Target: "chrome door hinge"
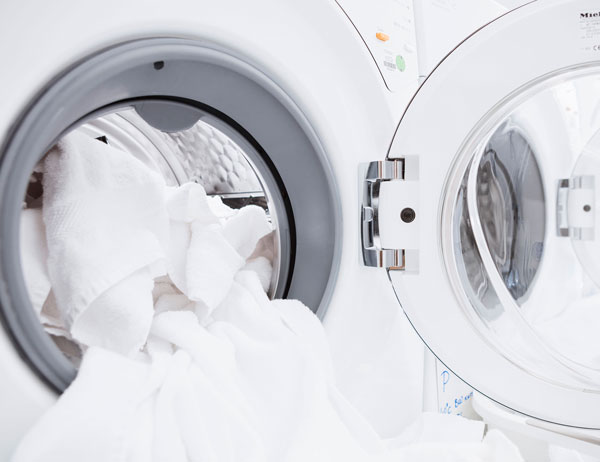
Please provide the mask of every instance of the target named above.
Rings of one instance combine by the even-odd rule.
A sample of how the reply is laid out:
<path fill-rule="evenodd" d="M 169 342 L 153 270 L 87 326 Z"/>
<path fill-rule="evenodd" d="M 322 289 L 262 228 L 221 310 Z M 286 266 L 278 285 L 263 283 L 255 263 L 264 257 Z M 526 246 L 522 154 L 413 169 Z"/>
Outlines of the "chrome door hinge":
<path fill-rule="evenodd" d="M 407 270 L 407 250 L 416 250 L 418 219 L 417 213 L 418 191 L 418 158 L 401 158 L 371 162 L 361 166 L 363 171 L 361 184 L 362 194 L 361 214 L 362 258 L 364 266 L 385 268 L 391 270 Z"/>
<path fill-rule="evenodd" d="M 564 237 L 570 237 L 576 240 L 593 240 L 595 235 L 596 212 L 595 195 L 595 176 L 591 176 L 583 175 L 574 177 L 570 179 L 563 179 L 559 181 L 557 200 L 557 235 Z"/>

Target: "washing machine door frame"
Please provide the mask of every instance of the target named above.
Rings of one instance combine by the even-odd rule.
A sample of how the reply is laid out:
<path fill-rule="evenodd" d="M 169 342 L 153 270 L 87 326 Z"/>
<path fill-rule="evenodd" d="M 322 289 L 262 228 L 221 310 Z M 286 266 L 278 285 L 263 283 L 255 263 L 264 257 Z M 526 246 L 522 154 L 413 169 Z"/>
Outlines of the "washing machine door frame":
<path fill-rule="evenodd" d="M 159 37 L 122 42 L 94 52 L 52 78 L 16 118 L 0 147 L 0 259 L 0 329 L 4 329 L 23 360 L 55 391 L 62 392 L 76 376 L 75 368 L 46 334 L 30 302 L 23 274 L 19 250 L 19 226 L 23 200 L 31 173 L 43 154 L 67 132 L 89 121 L 117 110 L 144 105 L 143 113 L 160 129 L 166 131 L 177 127 L 161 126 L 157 119 L 165 115 L 165 105 L 186 111 L 177 116 L 172 111 L 166 121 L 170 124 L 187 112 L 195 114 L 234 141 L 244 152 L 251 153 L 260 170 L 271 174 L 263 175 L 268 190 L 280 192 L 281 201 L 274 208 L 288 215 L 290 270 L 286 287 L 279 295 L 300 300 L 313 309 L 318 316 L 324 316 L 335 284 L 341 252 L 341 210 L 333 173 L 322 144 L 314 128 L 291 97 L 269 76 L 228 49 L 191 39 Z M 154 116 L 147 111 L 153 107 L 158 110 Z M 303 171 L 304 165 L 312 172 Z"/>
<path fill-rule="evenodd" d="M 589 0 L 551 0 L 544 2 L 533 2 L 507 14 L 475 33 L 447 56 L 422 85 L 403 115 L 386 158 L 363 167 L 363 194 L 361 211 L 363 260 L 365 265 L 385 268 L 401 305 L 415 329 L 435 355 L 466 382 L 483 394 L 509 408 L 538 419 L 563 425 L 589 429 L 600 429 L 600 393 L 585 387 L 567 386 L 559 379 L 553 380 L 528 370 L 502 351 L 484 334 L 485 330 L 464 298 L 456 289 L 458 276 L 449 271 L 448 253 L 442 249 L 453 246 L 452 236 L 447 233 L 451 202 L 457 199 L 448 194 L 454 170 L 467 167 L 456 164 L 468 161 L 459 155 L 471 141 L 490 127 L 496 113 L 517 98 L 515 94 L 543 82 L 559 82 L 572 73 L 600 72 L 600 46 L 600 30 L 591 25 L 598 5 Z"/>

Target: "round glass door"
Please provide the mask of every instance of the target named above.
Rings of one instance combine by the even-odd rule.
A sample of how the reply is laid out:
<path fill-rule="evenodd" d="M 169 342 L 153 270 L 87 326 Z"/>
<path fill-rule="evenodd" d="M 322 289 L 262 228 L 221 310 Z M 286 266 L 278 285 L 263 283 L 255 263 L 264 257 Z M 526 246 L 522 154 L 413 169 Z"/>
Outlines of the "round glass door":
<path fill-rule="evenodd" d="M 587 66 L 561 72 L 528 85 L 500 104 L 480 125 L 481 129 L 463 146 L 448 184 L 444 208 L 443 231 L 453 237 L 442 247 L 448 275 L 466 313 L 483 337 L 501 354 L 517 366 L 542 379 L 569 388 L 600 392 L 600 236 L 598 231 L 600 172 L 600 69 L 596 66 Z"/>
<path fill-rule="evenodd" d="M 387 272 L 401 307 L 429 348 L 449 369 L 483 395 L 515 411 L 537 419 L 577 428 L 600 429 L 600 302 L 598 214 L 600 178 L 600 56 L 594 47 L 597 41 L 585 33 L 595 20 L 580 14 L 594 9 L 594 0 L 559 0 L 550 2 L 533 2 L 502 16 L 468 38 L 441 62 L 425 81 L 403 115 L 388 153 L 388 159 L 409 159 L 417 166 L 418 196 L 409 199 L 420 217 L 414 231 L 419 239 L 415 245 L 399 237 L 390 248 L 405 249 L 410 270 Z M 390 220 L 400 220 L 397 212 Z"/>

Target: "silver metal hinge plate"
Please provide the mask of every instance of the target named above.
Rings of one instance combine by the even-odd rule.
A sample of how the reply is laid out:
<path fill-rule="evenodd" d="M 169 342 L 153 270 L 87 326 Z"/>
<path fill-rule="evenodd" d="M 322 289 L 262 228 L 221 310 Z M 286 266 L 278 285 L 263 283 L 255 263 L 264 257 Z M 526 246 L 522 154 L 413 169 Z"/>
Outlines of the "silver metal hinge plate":
<path fill-rule="evenodd" d="M 574 177 L 570 179 L 564 179 L 559 181 L 557 197 L 557 235 L 564 237 L 570 237 L 575 240 L 593 240 L 595 235 L 596 210 L 595 203 L 595 177 L 583 175 Z"/>
<path fill-rule="evenodd" d="M 417 184 L 414 180 L 418 177 L 418 168 L 415 168 L 417 158 L 388 159 L 361 165 L 362 173 L 361 233 L 362 239 L 362 261 L 365 266 L 385 268 L 389 270 L 407 270 L 407 248 L 414 249 L 414 240 L 410 235 L 416 232 L 416 218 Z M 398 232 L 393 233 L 400 239 L 394 239 L 393 244 L 399 244 L 386 247 L 382 239 L 381 227 L 384 222 L 386 227 Z M 389 189 L 387 200 L 383 200 L 382 193 Z M 411 204 L 407 205 L 406 201 L 407 195 Z"/>

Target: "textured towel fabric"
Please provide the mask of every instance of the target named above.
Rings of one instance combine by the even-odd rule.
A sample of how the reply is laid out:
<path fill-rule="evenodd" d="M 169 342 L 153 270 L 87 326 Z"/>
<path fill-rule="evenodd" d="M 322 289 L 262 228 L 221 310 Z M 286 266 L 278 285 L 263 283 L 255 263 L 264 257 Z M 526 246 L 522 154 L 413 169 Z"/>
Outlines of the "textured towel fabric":
<path fill-rule="evenodd" d="M 20 235 L 20 250 L 23 273 L 26 285 L 32 305 L 37 314 L 39 315 L 51 289 L 51 285 L 46 266 L 48 255 L 48 251 L 44 224 L 41 209 L 26 209 L 21 212 Z"/>
<path fill-rule="evenodd" d="M 257 206 L 250 205 L 243 208 L 228 220 L 224 222 L 223 229 L 223 235 L 241 256 L 245 259 L 251 256 L 261 238 L 270 233 L 272 229 L 267 220 L 264 210 Z"/>
<path fill-rule="evenodd" d="M 192 300 L 201 302 L 211 311 L 223 300 L 232 284 L 235 273 L 239 271 L 256 248 L 260 239 L 273 231 L 264 211 L 258 207 L 251 206 L 235 211 L 226 206 L 218 199 L 209 198 L 200 184 L 188 183 L 178 188 L 170 189 L 168 202 L 171 236 L 168 253 L 168 261 L 169 275 L 176 286 Z M 267 270 L 262 261 L 253 265 L 259 265 L 263 280 L 270 279 L 271 264 Z"/>
<path fill-rule="evenodd" d="M 102 337 L 101 345 L 124 354 L 134 354 L 143 344 L 152 320 L 153 308 L 146 293 L 154 277 L 162 274 L 165 258 L 164 248 L 168 238 L 168 218 L 165 206 L 165 185 L 163 179 L 135 158 L 96 140 L 77 133 L 73 133 L 66 136 L 45 158 L 43 184 L 43 218 L 45 223 L 49 256 L 47 266 L 53 292 L 65 324 L 75 338 L 85 345 L 93 346 Z"/>
<path fill-rule="evenodd" d="M 261 256 L 248 261 L 242 269 L 248 271 L 256 273 L 263 289 L 266 293 L 269 290 L 273 273 L 273 268 L 270 262 L 267 258 Z"/>
<path fill-rule="evenodd" d="M 491 431 L 482 442 L 483 425 L 455 417 L 422 419 L 394 449 L 387 448 L 363 419 L 337 393 L 332 378 L 325 336 L 317 318 L 300 303 L 291 301 L 266 302 L 256 290 L 260 283 L 252 273 L 238 274 L 234 285 L 238 290 L 213 313 L 215 320 L 204 327 L 190 310 L 165 311 L 155 317 L 146 352 L 140 358 L 130 359 L 96 347 L 88 350 L 76 381 L 25 438 L 14 456 L 14 461 L 191 461 L 200 460 L 217 461 L 286 462 L 315 461 L 386 462 L 421 461 L 518 462 L 523 461 L 514 447 L 500 434 Z"/>
<path fill-rule="evenodd" d="M 198 184 L 169 189 L 137 163 L 116 162 L 120 154 L 79 138 L 70 138 L 46 158 L 44 210 L 49 246 L 48 270 L 52 288 L 42 310 L 64 336 L 76 340 L 85 352 L 77 379 L 25 437 L 14 455 L 13 462 L 199 461 L 218 462 L 357 462 L 420 461 L 521 462 L 519 454 L 501 434 L 491 433 L 482 441 L 483 425 L 459 419 L 424 418 L 397 440 L 385 443 L 336 388 L 326 334 L 318 318 L 297 300 L 270 300 L 267 295 L 273 253 L 271 228 L 264 212 L 254 207 L 235 211 L 208 197 Z M 94 261 L 105 251 L 107 260 Z M 132 243 L 133 234 L 140 236 L 140 242 Z M 92 154 L 102 151 L 105 161 Z"/>
<path fill-rule="evenodd" d="M 209 308 L 214 309 L 226 296 L 231 286 L 235 274 L 245 264 L 245 260 L 225 238 L 218 225 L 208 226 L 203 226 L 199 223 L 193 223 L 192 232 L 186 265 L 187 294 L 190 299 L 204 302 Z"/>

